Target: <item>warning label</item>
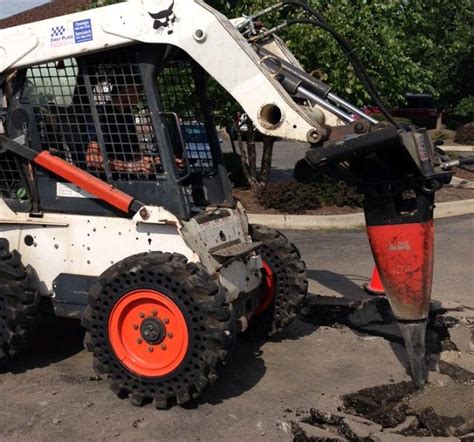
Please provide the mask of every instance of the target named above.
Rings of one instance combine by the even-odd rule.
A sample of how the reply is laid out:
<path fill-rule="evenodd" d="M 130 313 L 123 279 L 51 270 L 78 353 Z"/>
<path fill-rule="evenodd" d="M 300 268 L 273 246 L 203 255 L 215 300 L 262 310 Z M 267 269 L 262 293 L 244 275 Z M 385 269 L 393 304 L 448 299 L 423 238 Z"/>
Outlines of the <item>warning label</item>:
<path fill-rule="evenodd" d="M 91 19 L 85 19 L 83 20 L 77 21 L 73 23 L 74 31 L 74 38 L 76 44 L 91 41 L 93 40 L 93 34 L 92 30 Z"/>

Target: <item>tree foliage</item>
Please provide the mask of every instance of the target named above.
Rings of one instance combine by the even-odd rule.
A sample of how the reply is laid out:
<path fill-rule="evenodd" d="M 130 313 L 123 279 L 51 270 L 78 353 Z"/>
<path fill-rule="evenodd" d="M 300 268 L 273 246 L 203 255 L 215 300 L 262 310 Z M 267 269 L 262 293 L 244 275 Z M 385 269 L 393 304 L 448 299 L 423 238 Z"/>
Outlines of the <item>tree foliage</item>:
<path fill-rule="evenodd" d="M 474 82 L 474 0 L 468 0 L 366 0 L 309 0 L 310 4 L 321 13 L 336 30 L 351 42 L 354 49 L 365 64 L 369 73 L 373 78 L 382 96 L 393 106 L 402 103 L 406 92 L 420 92 L 431 93 L 438 97 L 443 107 L 457 103 L 464 95 L 471 95 Z M 322 29 L 311 29 L 306 24 L 285 31 L 282 35 L 295 55 L 309 72 L 318 72 L 324 81 L 332 85 L 337 93 L 360 105 L 369 103 L 369 99 L 346 58 L 332 37 Z M 276 2 L 273 0 L 245 1 L 208 0 L 212 5 L 229 17 L 253 12 Z M 282 15 L 265 17 L 265 26 L 270 27 L 282 20 Z"/>
<path fill-rule="evenodd" d="M 366 65 L 382 96 L 393 106 L 402 103 L 406 92 L 420 92 L 431 93 L 439 99 L 441 107 L 455 106 L 464 96 L 474 95 L 474 0 L 360 0 L 308 0 L 311 5 L 321 13 L 334 28 L 352 43 L 354 49 Z M 360 105 L 370 103 L 369 97 L 355 75 L 348 61 L 332 37 L 322 29 L 310 29 L 308 25 L 300 25 L 285 31 L 282 35 L 295 55 L 309 72 L 316 72 L 341 95 Z M 206 0 L 209 4 L 230 18 L 252 13 L 277 2 L 274 0 Z M 237 108 L 227 94 L 215 91 L 220 113 L 231 112 Z M 268 28 L 279 22 L 285 17 L 284 13 L 265 16 L 264 23 Z M 92 0 L 91 8 L 119 2 L 124 0 Z"/>

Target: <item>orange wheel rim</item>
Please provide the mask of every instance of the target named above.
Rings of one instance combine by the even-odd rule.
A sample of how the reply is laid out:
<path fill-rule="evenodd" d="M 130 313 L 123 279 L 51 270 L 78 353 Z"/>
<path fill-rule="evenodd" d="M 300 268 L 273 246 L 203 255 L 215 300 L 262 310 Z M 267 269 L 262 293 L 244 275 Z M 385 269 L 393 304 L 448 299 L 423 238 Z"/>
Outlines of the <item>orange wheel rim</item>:
<path fill-rule="evenodd" d="M 122 364 L 132 372 L 142 377 L 160 377 L 171 373 L 181 364 L 187 352 L 189 340 L 188 329 L 185 319 L 179 307 L 169 298 L 158 291 L 144 289 L 131 292 L 120 298 L 114 306 L 109 317 L 108 327 L 109 341 L 116 356 Z"/>
<path fill-rule="evenodd" d="M 266 261 L 262 261 L 263 269 L 262 267 L 263 281 L 263 290 L 264 288 L 262 299 L 255 313 L 256 314 L 262 313 L 264 311 L 270 306 L 274 299 L 276 290 L 276 285 L 272 270 L 270 266 Z"/>

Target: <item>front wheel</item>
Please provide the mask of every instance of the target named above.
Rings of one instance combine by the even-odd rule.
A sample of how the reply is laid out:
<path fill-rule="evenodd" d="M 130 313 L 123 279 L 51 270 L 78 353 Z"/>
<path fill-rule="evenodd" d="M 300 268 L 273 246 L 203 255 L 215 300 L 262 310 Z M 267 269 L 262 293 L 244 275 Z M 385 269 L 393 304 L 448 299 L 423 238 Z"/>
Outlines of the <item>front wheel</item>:
<path fill-rule="evenodd" d="M 152 400 L 158 408 L 164 408 L 175 403 L 182 404 L 198 396 L 207 385 L 216 379 L 216 367 L 226 357 L 234 338 L 230 307 L 226 304 L 222 287 L 211 278 L 201 265 L 187 262 L 183 255 L 154 252 L 133 256 L 114 265 L 101 276 L 90 292 L 88 306 L 83 317 L 83 324 L 87 330 L 85 347 L 94 354 L 94 368 L 98 373 L 107 375 L 112 390 L 120 396 L 128 396 L 136 406 Z"/>
<path fill-rule="evenodd" d="M 263 262 L 262 277 L 263 293 L 260 304 L 255 315 L 250 319 L 248 329 L 241 335 L 246 339 L 254 341 L 262 340 L 283 329 L 296 317 L 298 305 L 302 302 L 307 292 L 308 285 L 306 271 L 306 266 L 294 244 L 290 243 L 283 233 L 260 225 L 249 225 L 249 232 L 253 240 L 264 243 L 258 250 Z"/>

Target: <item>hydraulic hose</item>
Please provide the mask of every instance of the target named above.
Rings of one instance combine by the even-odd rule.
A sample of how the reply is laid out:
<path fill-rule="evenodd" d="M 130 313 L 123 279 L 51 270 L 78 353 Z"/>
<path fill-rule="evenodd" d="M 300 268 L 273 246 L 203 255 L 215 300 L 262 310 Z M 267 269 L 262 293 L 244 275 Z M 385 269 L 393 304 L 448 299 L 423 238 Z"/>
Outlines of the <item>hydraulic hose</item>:
<path fill-rule="evenodd" d="M 288 20 L 288 25 L 304 23 L 319 27 L 325 30 L 331 34 L 342 48 L 344 53 L 348 58 L 352 65 L 358 77 L 374 102 L 378 106 L 385 117 L 395 126 L 399 127 L 398 123 L 396 122 L 381 98 L 364 65 L 361 61 L 348 41 L 335 30 L 316 10 L 306 3 L 300 0 L 283 0 L 283 5 L 291 5 L 298 6 L 314 17 L 316 19 L 308 19 L 304 18 Z"/>

